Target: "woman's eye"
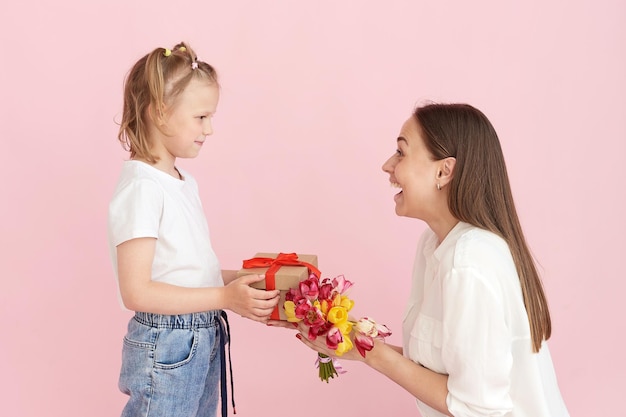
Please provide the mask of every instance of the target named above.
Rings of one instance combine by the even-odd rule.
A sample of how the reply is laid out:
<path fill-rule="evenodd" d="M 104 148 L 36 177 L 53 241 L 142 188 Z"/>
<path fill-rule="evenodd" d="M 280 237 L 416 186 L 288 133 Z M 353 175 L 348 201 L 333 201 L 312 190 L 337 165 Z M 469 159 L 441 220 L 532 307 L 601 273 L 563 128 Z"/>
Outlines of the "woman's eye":
<path fill-rule="evenodd" d="M 403 156 L 403 154 L 401 150 L 399 149 L 397 149 L 395 155 L 399 157 Z"/>

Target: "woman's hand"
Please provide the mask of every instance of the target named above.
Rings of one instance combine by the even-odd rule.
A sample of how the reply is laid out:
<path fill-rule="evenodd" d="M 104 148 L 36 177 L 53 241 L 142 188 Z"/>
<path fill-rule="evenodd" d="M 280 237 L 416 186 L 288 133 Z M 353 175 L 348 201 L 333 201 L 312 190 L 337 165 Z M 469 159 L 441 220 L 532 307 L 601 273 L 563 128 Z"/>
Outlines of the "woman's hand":
<path fill-rule="evenodd" d="M 293 323 L 285 320 L 268 320 L 266 324 L 269 326 L 274 327 L 279 327 L 286 328 L 291 330 L 295 330 L 299 327 L 297 323 Z"/>
<path fill-rule="evenodd" d="M 356 346 L 347 352 L 340 356 L 336 355 L 335 350 L 329 349 L 326 343 L 326 335 L 319 336 L 314 340 L 310 340 L 308 337 L 309 331 L 309 327 L 300 322 L 297 329 L 300 332 L 295 335 L 300 341 L 313 350 L 331 357 L 336 357 L 347 360 L 360 361 L 364 361 L 364 358 L 360 354 Z M 343 337 L 352 337 L 353 332 L 348 336 Z"/>

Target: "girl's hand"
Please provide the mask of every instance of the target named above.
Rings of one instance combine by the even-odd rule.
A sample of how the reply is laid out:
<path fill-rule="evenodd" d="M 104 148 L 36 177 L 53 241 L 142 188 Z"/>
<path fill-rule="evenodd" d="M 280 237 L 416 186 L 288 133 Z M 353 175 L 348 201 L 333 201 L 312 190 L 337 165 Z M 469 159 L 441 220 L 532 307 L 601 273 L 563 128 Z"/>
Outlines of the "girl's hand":
<path fill-rule="evenodd" d="M 280 290 L 272 290 L 268 291 L 249 287 L 250 284 L 263 280 L 265 276 L 253 274 L 241 277 L 234 280 L 224 287 L 227 308 L 243 317 L 256 321 L 266 323 L 269 319 L 274 308 L 278 303 L 280 294 Z"/>

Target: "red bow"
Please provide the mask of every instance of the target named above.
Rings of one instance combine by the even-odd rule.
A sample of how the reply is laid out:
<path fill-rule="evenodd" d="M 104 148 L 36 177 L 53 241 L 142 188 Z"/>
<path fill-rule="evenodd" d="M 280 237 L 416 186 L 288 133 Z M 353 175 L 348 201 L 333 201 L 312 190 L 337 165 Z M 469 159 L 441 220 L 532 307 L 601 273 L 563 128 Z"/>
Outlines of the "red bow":
<path fill-rule="evenodd" d="M 295 253 L 279 253 L 276 258 L 258 257 L 246 260 L 243 261 L 243 269 L 258 268 L 262 268 L 269 267 L 265 274 L 266 290 L 271 290 L 275 289 L 275 273 L 283 266 L 306 266 L 309 272 L 320 278 L 321 273 L 317 267 L 309 263 L 298 260 L 298 255 Z M 271 319 L 276 320 L 280 320 L 277 306 L 272 313 Z"/>

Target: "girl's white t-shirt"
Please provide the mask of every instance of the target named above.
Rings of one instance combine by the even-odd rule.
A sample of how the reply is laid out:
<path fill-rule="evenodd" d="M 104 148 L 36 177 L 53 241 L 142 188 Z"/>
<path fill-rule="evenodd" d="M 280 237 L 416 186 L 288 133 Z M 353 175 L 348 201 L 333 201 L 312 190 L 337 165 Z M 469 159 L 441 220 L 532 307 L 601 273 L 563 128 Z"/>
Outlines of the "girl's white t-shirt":
<path fill-rule="evenodd" d="M 125 162 L 115 191 L 109 206 L 108 231 L 109 249 L 117 278 L 117 254 L 116 247 L 123 242 L 136 238 L 151 237 L 156 239 L 156 248 L 152 268 L 152 280 L 184 287 L 218 287 L 223 285 L 220 265 L 211 245 L 208 225 L 199 196 L 197 183 L 189 173 L 179 169 L 184 180 L 177 179 L 144 162 L 131 160 Z"/>
<path fill-rule="evenodd" d="M 565 417 L 569 415 L 560 393 L 547 343 L 544 343 L 539 353 L 532 353 L 530 329 L 517 271 L 508 246 L 504 240 L 490 232 L 460 221 L 439 245 L 435 234 L 430 229 L 423 233 L 416 256 L 411 293 L 403 323 L 403 341 L 404 355 L 429 369 L 449 376 L 447 403 L 449 411 L 456 416 Z M 444 415 L 418 401 L 420 412 L 425 417 L 439 417 Z"/>

